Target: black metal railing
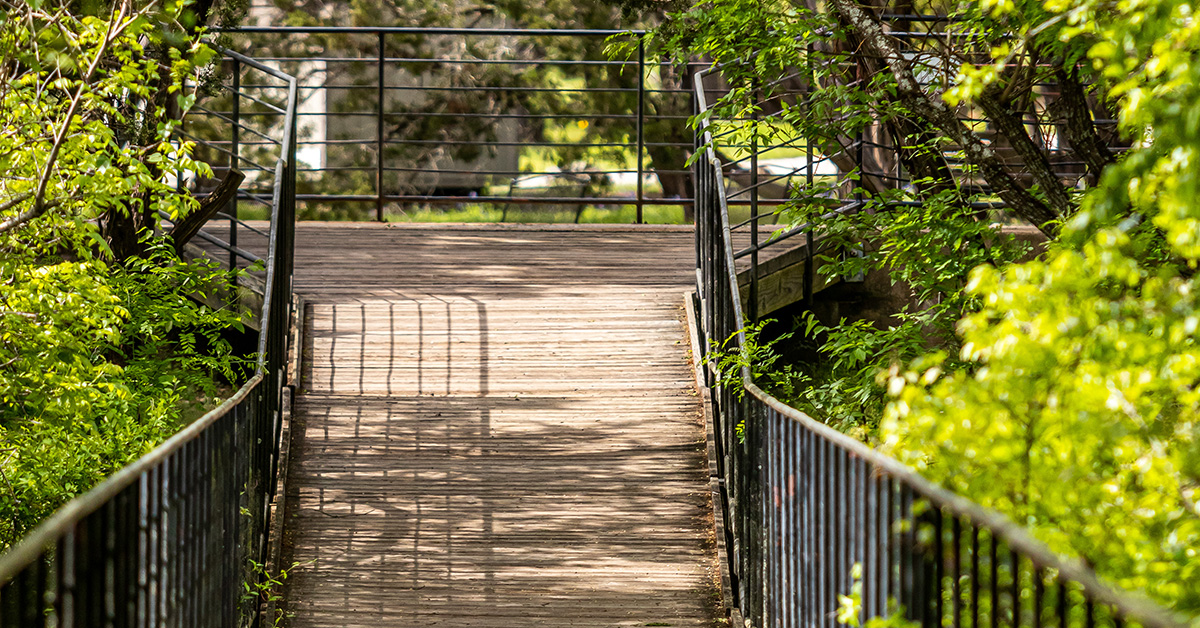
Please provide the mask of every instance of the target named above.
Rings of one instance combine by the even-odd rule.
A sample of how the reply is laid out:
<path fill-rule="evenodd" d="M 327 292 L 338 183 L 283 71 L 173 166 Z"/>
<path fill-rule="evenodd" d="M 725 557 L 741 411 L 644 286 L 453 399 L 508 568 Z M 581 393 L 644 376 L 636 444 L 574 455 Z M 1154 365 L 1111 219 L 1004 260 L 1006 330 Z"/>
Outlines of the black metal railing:
<path fill-rule="evenodd" d="M 705 132 L 697 135 L 697 151 L 706 150 L 719 161 L 725 205 L 730 209 L 730 230 L 746 313 L 752 322 L 760 319 L 760 280 L 782 264 L 763 264 L 788 252 L 805 255 L 804 303 L 811 307 L 814 292 L 833 281 L 815 276 L 813 258 L 818 255 L 859 255 L 858 247 L 834 251 L 826 228 L 835 217 L 857 213 L 863 209 L 920 204 L 914 193 L 899 194 L 920 187 L 905 167 L 901 147 L 875 112 L 849 101 L 839 115 L 875 120 L 858 126 L 856 131 L 831 132 L 832 125 L 826 126 L 822 143 L 804 134 L 798 126 L 815 122 L 788 119 L 799 111 L 825 110 L 811 105 L 824 89 L 812 64 L 839 63 L 848 71 L 857 69 L 850 55 L 816 54 L 809 45 L 807 67 L 768 68 L 738 60 L 700 70 L 693 77 L 695 113 L 702 114 Z M 965 203 L 980 216 L 987 216 L 1002 223 L 1011 219 L 986 182 L 966 162 L 956 145 L 943 145 L 940 150 L 948 172 L 968 199 Z M 1047 114 L 1041 120 L 1026 114 L 1023 124 L 1056 129 L 1036 134 L 1038 147 L 1059 180 L 1086 183 L 1084 164 L 1071 148 L 1058 140 L 1065 119 Z M 947 20 L 935 16 L 889 15 L 897 36 L 913 54 L 928 47 L 930 41 L 948 36 L 938 24 Z M 998 154 L 1020 161 L 993 135 L 997 132 L 982 114 L 964 111 L 957 118 L 972 128 L 980 128 Z M 788 206 L 806 205 L 811 219 L 797 225 L 780 216 Z M 1059 89 L 1054 83 L 1039 83 L 1040 97 L 1051 101 Z M 1116 120 L 1094 118 L 1097 129 L 1112 130 Z M 1107 147 L 1115 153 L 1128 148 L 1115 138 Z M 736 100 L 727 98 L 736 85 L 742 88 Z M 811 206 L 822 206 L 823 211 L 812 212 Z M 862 281 L 862 277 L 836 279 Z"/>
<path fill-rule="evenodd" d="M 838 156 L 824 154 L 808 136 L 773 122 L 781 121 L 782 104 L 796 106 L 804 102 L 811 84 L 805 71 L 787 71 L 774 81 L 763 82 L 751 93 L 744 109 L 754 111 L 749 117 L 736 117 L 740 107 L 728 107 L 729 112 L 719 106 L 730 94 L 731 87 L 721 72 L 728 65 L 707 67 L 693 76 L 695 114 L 703 129 L 695 134 L 696 151 L 717 160 L 716 173 L 720 180 L 721 200 L 727 212 L 734 270 L 742 287 L 742 303 L 750 321 L 757 321 L 764 312 L 760 312 L 760 281 L 776 267 L 764 262 L 787 253 L 799 254 L 798 262 L 804 264 L 801 300 L 810 307 L 819 285 L 814 260 L 819 254 L 832 255 L 829 244 L 823 240 L 818 220 L 791 225 L 781 213 L 798 192 L 825 197 L 821 202 L 829 209 L 822 217 L 825 221 L 838 215 L 857 212 L 864 207 L 862 192 L 863 180 L 872 176 L 888 176 L 862 157 L 863 138 L 855 138 L 852 147 Z M 697 261 L 699 265 L 701 236 L 698 231 Z M 697 228 L 715 229 L 715 222 Z M 708 181 L 710 195 L 716 182 Z M 700 189 L 699 173 L 693 175 Z M 849 176 L 860 171 L 864 176 Z"/>
<path fill-rule="evenodd" d="M 236 68 L 234 87 L 222 86 L 212 98 L 282 111 L 282 119 L 256 131 L 272 140 L 273 150 L 258 153 L 254 159 L 268 161 L 259 177 L 248 177 L 247 195 L 256 180 L 269 179 L 270 222 L 265 263 L 265 293 L 261 311 L 256 374 L 228 400 L 137 461 L 67 504 L 0 558 L 0 627 L 141 626 L 241 626 L 254 617 L 253 602 L 243 599 L 243 584 L 258 577 L 249 561 L 262 561 L 275 477 L 286 376 L 286 344 L 291 317 L 295 198 L 296 83 L 293 77 L 234 52 L 227 55 Z M 235 88 L 244 73 L 270 88 L 252 92 Z M 209 235 L 223 250 L 234 250 L 229 243 Z M 211 146 L 211 136 L 192 139 Z"/>
<path fill-rule="evenodd" d="M 225 34 L 232 46 L 299 77 L 299 200 L 303 216 L 402 219 L 415 209 L 434 211 L 470 207 L 510 220 L 521 211 L 560 211 L 577 222 L 589 220 L 584 210 L 610 219 L 614 210 L 625 208 L 628 222 L 681 221 L 690 213 L 692 186 L 687 162 L 693 139 L 685 124 L 691 110 L 690 70 L 648 60 L 641 31 L 402 27 L 244 27 Z M 219 111 L 236 122 L 251 116 L 279 116 L 278 112 Z M 230 140 L 241 146 L 255 146 L 262 138 L 243 136 Z M 606 50 L 614 42 L 626 42 L 625 52 L 613 58 Z"/>
<path fill-rule="evenodd" d="M 743 368 L 737 382 L 726 386 L 706 358 L 703 373 L 711 395 L 717 484 L 714 505 L 724 523 L 724 545 L 734 613 L 754 627 L 834 628 L 838 623 L 860 625 L 873 618 L 900 618 L 925 628 L 1078 628 L 1138 626 L 1158 628 L 1184 628 L 1187 622 L 1152 604 L 1106 587 L 1081 561 L 1063 559 L 1006 518 L 937 487 L 894 460 L 776 400 L 754 384 L 749 368 Z M 701 116 L 698 144 L 702 152 L 695 162 L 699 350 L 708 356 L 711 342 L 725 343 L 728 351 L 742 350 L 746 322 L 738 279 L 738 260 L 778 242 L 779 238 L 735 244 L 738 223 L 731 223 L 729 198 L 741 189 L 760 190 L 755 179 L 740 185 L 730 177 L 729 155 L 718 155 L 709 116 Z M 810 185 L 817 161 L 809 147 L 804 169 L 795 172 Z M 707 108 L 703 80 L 709 69 L 695 78 L 699 111 Z M 788 231 L 807 235 L 810 248 L 816 223 Z M 742 224 L 755 227 L 767 214 L 752 213 Z M 854 210 L 852 193 L 840 211 Z"/>

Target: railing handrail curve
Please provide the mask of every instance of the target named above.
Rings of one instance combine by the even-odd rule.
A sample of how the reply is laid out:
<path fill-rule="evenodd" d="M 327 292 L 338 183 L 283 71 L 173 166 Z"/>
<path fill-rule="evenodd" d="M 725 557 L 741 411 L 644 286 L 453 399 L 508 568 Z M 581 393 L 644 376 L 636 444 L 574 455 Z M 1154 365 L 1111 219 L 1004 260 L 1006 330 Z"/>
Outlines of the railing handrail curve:
<path fill-rule="evenodd" d="M 970 522 L 998 537 L 1012 550 L 1016 550 L 1038 568 L 1054 570 L 1060 577 L 1078 584 L 1087 598 L 1114 608 L 1120 616 L 1134 620 L 1145 628 L 1188 628 L 1193 623 L 1181 614 L 1165 608 L 1139 593 L 1120 590 L 1103 583 L 1096 573 L 1079 559 L 1058 554 L 1009 517 L 935 484 L 911 467 L 855 438 L 842 433 L 779 400 L 756 385 L 749 364 L 740 368 L 740 384 L 747 395 L 823 439 L 861 459 L 912 490 L 949 514 Z M 720 70 L 718 66 L 711 66 L 695 73 L 694 89 L 697 106 L 697 145 L 706 152 L 696 163 L 710 167 L 716 188 L 721 246 L 724 258 L 725 277 L 731 297 L 729 305 L 735 321 L 746 321 L 742 307 L 741 290 L 735 263 L 738 258 L 733 247 L 722 165 L 714 150 L 708 115 L 702 115 L 710 111 L 702 78 Z M 707 338 L 720 342 L 734 339 L 736 351 L 746 346 L 744 323 L 726 338 Z M 697 272 L 697 288 L 700 299 L 708 298 L 701 272 Z M 712 372 L 716 372 L 716 365 L 706 358 L 706 367 Z M 698 206 L 696 216 L 699 221 L 704 214 Z M 709 348 L 702 345 L 700 349 L 707 354 Z M 697 192 L 697 204 L 702 203 Z"/>
<path fill-rule="evenodd" d="M 222 29 L 211 29 L 215 32 L 275 34 L 424 34 L 429 35 L 524 36 L 607 36 L 622 35 L 641 36 L 649 32 L 641 29 L 557 29 L 549 28 L 533 29 L 511 28 L 484 28 L 373 26 L 239 26 Z"/>
<path fill-rule="evenodd" d="M 57 538 L 64 534 L 82 518 L 92 513 L 124 489 L 136 482 L 144 472 L 159 464 L 168 456 L 177 451 L 185 444 L 195 439 L 198 435 L 242 401 L 264 380 L 264 374 L 260 370 L 229 398 L 132 463 L 122 468 L 88 491 L 70 500 L 7 551 L 0 555 L 0 584 L 10 581 L 16 574 L 39 558 L 46 547 Z"/>

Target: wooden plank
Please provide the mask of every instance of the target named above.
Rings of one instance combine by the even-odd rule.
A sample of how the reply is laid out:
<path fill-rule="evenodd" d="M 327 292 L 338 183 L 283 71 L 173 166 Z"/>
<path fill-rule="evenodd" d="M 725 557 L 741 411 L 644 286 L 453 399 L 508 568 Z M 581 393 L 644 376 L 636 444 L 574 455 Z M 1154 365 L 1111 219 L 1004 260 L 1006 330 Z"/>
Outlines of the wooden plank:
<path fill-rule="evenodd" d="M 543 626 L 713 626 L 716 594 L 703 423 L 689 364 L 679 295 L 694 279 L 691 229 L 617 226 L 454 226 L 303 223 L 298 230 L 296 286 L 308 301 L 302 391 L 295 403 L 300 442 L 290 469 L 289 499 L 297 505 L 289 522 L 293 560 L 300 562 L 288 588 L 293 627 L 414 626 L 478 627 Z"/>

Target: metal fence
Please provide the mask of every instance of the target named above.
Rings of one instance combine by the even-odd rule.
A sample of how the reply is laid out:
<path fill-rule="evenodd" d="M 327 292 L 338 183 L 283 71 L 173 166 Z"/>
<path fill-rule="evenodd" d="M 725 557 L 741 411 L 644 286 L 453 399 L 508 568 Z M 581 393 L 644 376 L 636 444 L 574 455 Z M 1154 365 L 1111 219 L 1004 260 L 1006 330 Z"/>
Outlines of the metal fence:
<path fill-rule="evenodd" d="M 691 112 L 691 71 L 668 64 L 647 61 L 642 31 L 395 27 L 271 27 L 243 27 L 223 35 L 231 46 L 299 77 L 298 169 L 302 217 L 404 219 L 415 210 L 438 211 L 471 209 L 499 220 L 520 219 L 520 213 L 559 211 L 565 221 L 612 220 L 621 209 L 620 220 L 631 222 L 681 222 L 690 217 L 691 171 L 685 164 L 692 148 L 692 135 L 685 123 Z M 221 111 L 235 122 L 250 116 L 278 116 L 276 112 Z M 240 146 L 255 146 L 261 138 L 235 137 Z M 620 53 L 608 53 L 610 45 L 622 47 Z"/>
<path fill-rule="evenodd" d="M 703 369 L 711 395 L 719 492 L 713 505 L 721 511 L 734 609 L 752 627 L 832 628 L 840 624 L 861 625 L 874 618 L 931 628 L 1078 628 L 1140 626 L 1159 628 L 1182 628 L 1187 624 L 1161 608 L 1106 587 L 1080 562 L 1059 557 L 1006 518 L 930 484 L 903 465 L 781 403 L 754 385 L 749 369 L 743 369 L 739 382 L 725 387 L 710 365 Z M 695 162 L 698 308 L 701 352 L 709 352 L 709 342 L 733 339 L 726 349 L 736 351 L 745 345 L 742 329 L 746 322 L 738 280 L 738 263 L 769 247 L 789 244 L 779 236 L 802 235 L 811 250 L 816 225 L 806 224 L 759 242 L 758 227 L 788 195 L 778 195 L 753 203 L 750 216 L 740 223 L 730 221 L 730 199 L 745 190 L 757 197 L 769 175 L 759 170 L 758 146 L 748 146 L 749 154 L 732 159 L 715 151 L 710 118 L 702 116 L 699 142 L 703 152 Z M 809 147 L 804 163 L 784 174 L 810 186 L 821 162 Z M 704 112 L 714 91 L 703 87 L 707 70 L 696 75 L 697 105 Z M 744 181 L 730 163 L 742 160 L 752 164 Z M 856 206 L 852 189 L 836 211 L 853 211 Z"/>
<path fill-rule="evenodd" d="M 254 618 L 253 601 L 243 600 L 243 584 L 258 577 L 248 561 L 262 559 L 275 477 L 286 366 L 286 343 L 291 319 L 295 197 L 296 82 L 291 76 L 235 53 L 227 53 L 235 65 L 234 86 L 218 85 L 210 99 L 282 112 L 275 125 L 241 128 L 271 140 L 254 159 L 268 161 L 267 172 L 248 178 L 244 198 L 252 198 L 256 182 L 269 181 L 270 224 L 265 262 L 265 288 L 256 374 L 228 400 L 131 465 L 69 503 L 0 558 L 0 627 L 143 626 L 240 626 Z M 217 167 L 248 157 L 206 136 L 194 136 L 204 150 L 225 151 Z M 252 93 L 235 87 L 250 77 L 267 88 Z M 229 243 L 209 235 L 208 240 L 227 251 L 235 250 Z M 196 116 L 211 115 L 201 107 Z"/>
<path fill-rule="evenodd" d="M 798 111 L 827 111 L 813 105 L 815 95 L 833 84 L 820 87 L 813 63 L 841 63 L 848 77 L 860 71 L 852 60 L 837 60 L 835 53 L 824 51 L 806 67 L 775 68 L 736 61 L 698 71 L 691 80 L 697 114 L 703 113 L 704 143 L 718 162 L 724 188 L 724 201 L 730 212 L 730 231 L 748 319 L 758 321 L 760 280 L 778 266 L 763 263 L 785 251 L 799 251 L 806 256 L 805 303 L 811 305 L 814 286 L 822 286 L 812 272 L 814 255 L 856 255 L 859 250 L 832 251 L 822 230 L 832 219 L 859 212 L 873 203 L 879 209 L 886 194 L 918 188 L 904 164 L 900 141 L 876 119 L 855 132 L 814 142 L 785 118 Z M 1078 186 L 1088 185 L 1086 163 L 1063 138 L 1066 119 L 1054 106 L 1047 106 L 1037 117 L 1023 113 L 1018 123 L 1036 131 L 1030 145 L 1040 152 L 1060 181 L 1076 180 Z M 965 195 L 975 199 L 966 203 L 978 216 L 1005 223 L 1017 222 L 974 168 L 968 167 L 957 146 L 945 145 L 940 148 L 945 164 Z M 887 15 L 893 34 L 909 54 L 930 56 L 940 41 L 954 38 L 945 25 L 953 20 L 933 15 Z M 1008 143 L 999 140 L 995 126 L 979 112 L 964 110 L 957 119 L 980 130 L 994 152 L 1014 164 L 1022 159 Z M 792 225 L 781 215 L 798 191 L 807 205 L 821 204 L 827 212 L 805 223 Z M 1104 132 L 1106 149 L 1118 154 L 1129 147 L 1115 132 L 1117 121 L 1097 114 L 1090 121 Z M 1054 101 L 1063 91 L 1053 81 L 1035 85 L 1043 105 Z M 719 101 L 732 90 L 731 80 L 744 90 L 736 107 L 721 108 Z M 871 118 L 860 102 L 835 115 Z M 888 206 L 917 205 L 917 200 L 888 200 Z M 927 85 L 933 80 L 926 67 L 917 80 Z M 1013 167 L 1013 177 L 1029 177 Z"/>

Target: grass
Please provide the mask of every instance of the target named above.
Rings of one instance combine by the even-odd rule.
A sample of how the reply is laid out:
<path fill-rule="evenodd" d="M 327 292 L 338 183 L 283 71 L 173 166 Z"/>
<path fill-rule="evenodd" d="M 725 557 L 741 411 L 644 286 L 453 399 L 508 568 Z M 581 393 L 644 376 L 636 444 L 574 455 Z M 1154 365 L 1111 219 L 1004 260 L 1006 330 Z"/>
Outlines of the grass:
<path fill-rule="evenodd" d="M 506 211 L 503 205 L 476 203 L 456 206 L 443 206 L 429 205 L 400 207 L 394 204 L 385 207 L 386 222 L 407 223 L 426 222 L 467 223 L 576 223 L 576 207 L 512 205 Z M 335 205 L 300 205 L 298 215 L 299 220 L 336 221 L 375 221 L 375 209 L 372 203 L 346 203 Z M 616 206 L 585 206 L 577 221 L 582 224 L 631 224 L 635 222 L 636 208 L 633 204 Z M 643 209 L 643 221 L 648 224 L 690 224 L 684 218 L 683 206 L 677 205 L 646 205 Z M 269 218 L 268 211 L 262 206 L 243 203 L 238 210 L 241 220 L 265 220 Z M 739 224 L 749 218 L 749 206 L 736 205 L 729 208 L 731 225 Z M 772 214 L 761 219 L 761 224 L 776 224 L 780 216 Z M 765 207 L 759 210 L 765 212 L 770 210 Z"/>
<path fill-rule="evenodd" d="M 385 221 L 401 223 L 428 222 L 497 223 L 561 223 L 602 224 L 631 224 L 635 222 L 637 208 L 633 205 L 607 206 L 585 206 L 576 220 L 577 207 L 512 205 L 506 209 L 501 205 L 473 203 L 454 206 L 437 206 L 425 205 L 400 207 L 394 204 L 385 207 Z M 335 205 L 325 204 L 302 205 L 298 209 L 298 219 L 303 220 L 340 221 L 372 221 L 376 218 L 374 205 L 367 203 L 344 203 Z M 650 224 L 686 224 L 682 205 L 646 205 L 643 209 L 643 222 Z M 262 206 L 243 203 L 239 207 L 239 217 L 243 220 L 265 220 L 269 218 L 268 210 Z"/>
<path fill-rule="evenodd" d="M 511 206 L 506 210 L 501 206 L 476 204 L 457 207 L 416 207 L 404 209 L 394 208 L 384 213 L 387 222 L 410 222 L 535 223 L 628 224 L 636 222 L 636 207 L 632 205 L 594 207 L 586 205 L 576 218 L 577 208 L 552 206 L 537 207 L 533 206 Z M 649 205 L 643 207 L 643 221 L 652 224 L 684 224 L 683 206 L 667 206 Z"/>

